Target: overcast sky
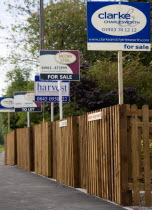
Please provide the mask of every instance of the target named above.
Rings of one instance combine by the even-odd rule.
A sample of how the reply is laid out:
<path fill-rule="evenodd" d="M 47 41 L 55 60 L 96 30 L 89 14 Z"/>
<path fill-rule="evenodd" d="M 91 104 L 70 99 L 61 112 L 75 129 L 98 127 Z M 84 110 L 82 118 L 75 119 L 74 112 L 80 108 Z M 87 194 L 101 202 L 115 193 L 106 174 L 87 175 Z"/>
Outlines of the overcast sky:
<path fill-rule="evenodd" d="M 8 55 L 9 51 L 6 46 L 7 46 L 7 41 L 5 40 L 9 35 L 7 30 L 1 30 L 0 28 L 0 57 L 6 57 Z M 6 11 L 6 6 L 2 3 L 4 2 L 0 1 L 0 6 L 1 10 L 0 15 L 0 25 L 4 26 L 8 26 L 12 23 L 12 19 L 11 15 L 7 12 Z M 4 80 L 7 78 L 5 77 L 7 70 L 8 72 L 9 66 L 5 65 L 5 72 L 4 69 L 3 70 L 4 66 L 4 65 L 2 66 L 1 62 L 0 65 L 0 97 L 3 94 L 2 89 L 4 89 L 6 87 L 6 83 L 5 85 Z"/>

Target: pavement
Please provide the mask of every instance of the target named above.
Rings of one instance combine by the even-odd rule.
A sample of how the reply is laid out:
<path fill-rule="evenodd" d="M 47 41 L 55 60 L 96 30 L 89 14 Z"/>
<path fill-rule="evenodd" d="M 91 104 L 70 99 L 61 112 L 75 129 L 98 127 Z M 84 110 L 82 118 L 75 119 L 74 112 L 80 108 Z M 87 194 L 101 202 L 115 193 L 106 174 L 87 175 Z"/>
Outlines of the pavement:
<path fill-rule="evenodd" d="M 45 177 L 29 172 L 15 166 L 5 166 L 3 162 L 4 158 L 4 152 L 0 154 L 0 210 L 45 210 L 49 209 L 56 210 L 121 210 L 126 209 L 116 204 L 91 195 L 80 191 L 74 188 L 69 187 Z"/>

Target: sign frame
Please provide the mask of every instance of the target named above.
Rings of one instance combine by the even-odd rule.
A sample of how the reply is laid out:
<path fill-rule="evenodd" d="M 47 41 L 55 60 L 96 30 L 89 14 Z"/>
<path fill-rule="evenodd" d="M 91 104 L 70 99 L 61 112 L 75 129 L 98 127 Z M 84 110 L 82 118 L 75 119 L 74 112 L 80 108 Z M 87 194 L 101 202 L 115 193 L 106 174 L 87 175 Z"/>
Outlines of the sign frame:
<path fill-rule="evenodd" d="M 97 120 L 101 120 L 102 118 L 102 113 L 100 110 L 99 112 L 95 112 L 95 113 L 88 114 L 88 122 L 94 121 Z"/>
<path fill-rule="evenodd" d="M 58 81 L 52 81 L 54 80 L 48 81 L 40 80 L 40 76 L 36 75 L 35 78 L 34 88 L 35 98 L 35 102 L 53 102 L 58 103 L 59 101 L 59 90 L 57 90 L 58 88 Z M 64 91 L 62 95 L 62 101 L 63 103 L 67 103 L 70 102 L 70 82 L 68 81 L 62 81 L 63 91 Z M 38 88 L 39 82 L 42 86 L 41 89 L 44 89 L 39 91 Z M 46 89 L 48 90 L 43 90 Z M 56 83 L 56 87 L 55 85 Z"/>
<path fill-rule="evenodd" d="M 88 1 L 87 4 L 87 25 L 88 33 L 87 44 L 88 50 L 117 51 L 121 50 L 122 51 L 151 51 L 150 32 L 150 3 L 144 2 L 102 2 Z M 136 19 L 138 13 L 144 14 L 142 16 L 146 18 L 146 22 L 143 23 L 142 20 Z M 108 13 L 108 11 L 114 9 L 112 8 L 116 8 L 117 13 Z M 127 30 L 134 30 L 140 29 L 135 33 L 133 32 L 127 32 Z M 120 35 L 114 35 L 119 32 L 116 31 L 120 29 Z M 130 25 L 125 26 L 125 24 L 129 24 L 130 19 Z M 122 14 L 120 8 L 123 8 Z M 95 20 L 98 21 L 98 23 L 95 23 Z M 137 25 L 135 27 L 135 20 Z M 127 13 L 123 13 L 124 10 Z M 113 29 L 113 32 L 109 31 Z M 131 11 L 131 9 L 134 10 L 135 11 Z M 143 29 L 142 27 L 140 27 L 143 25 Z M 106 30 L 108 31 L 101 31 Z M 131 27 L 134 26 L 134 28 Z M 132 33 L 134 34 L 128 34 Z M 130 12 L 129 10 L 130 7 Z M 115 32 L 114 31 L 115 28 Z"/>
<path fill-rule="evenodd" d="M 79 81 L 80 79 L 80 66 L 79 51 L 67 50 L 40 50 L 40 79 L 42 80 L 46 80 L 51 81 L 49 80 L 72 81 Z"/>
<path fill-rule="evenodd" d="M 0 112 L 14 112 L 14 97 L 0 97 Z M 12 103 L 13 106 L 11 106 Z M 3 101 L 3 105 L 2 103 Z"/>

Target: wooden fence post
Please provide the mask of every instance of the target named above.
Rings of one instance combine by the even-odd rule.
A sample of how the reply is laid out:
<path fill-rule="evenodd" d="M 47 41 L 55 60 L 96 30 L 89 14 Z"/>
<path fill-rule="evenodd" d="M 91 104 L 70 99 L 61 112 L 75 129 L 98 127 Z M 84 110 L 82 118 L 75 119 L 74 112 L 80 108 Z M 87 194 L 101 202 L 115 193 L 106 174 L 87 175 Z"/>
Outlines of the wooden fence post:
<path fill-rule="evenodd" d="M 120 167 L 121 173 L 120 177 L 121 181 L 120 189 L 121 197 L 121 203 L 119 204 L 126 205 L 130 205 L 130 198 L 129 194 L 132 192 L 129 192 L 128 187 L 128 157 L 129 153 L 128 149 L 127 134 L 127 110 L 126 105 L 120 105 L 119 108 L 119 115 L 120 119 L 119 123 L 120 133 Z"/>

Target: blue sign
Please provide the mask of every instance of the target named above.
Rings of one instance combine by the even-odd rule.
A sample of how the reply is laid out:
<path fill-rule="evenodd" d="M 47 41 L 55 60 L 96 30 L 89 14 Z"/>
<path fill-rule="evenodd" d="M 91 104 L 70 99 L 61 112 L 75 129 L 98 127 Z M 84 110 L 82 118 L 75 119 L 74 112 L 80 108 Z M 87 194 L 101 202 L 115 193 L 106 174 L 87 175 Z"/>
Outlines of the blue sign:
<path fill-rule="evenodd" d="M 14 98 L 12 97 L 0 97 L 0 112 L 14 112 Z"/>
<path fill-rule="evenodd" d="M 40 78 L 39 76 L 35 76 L 35 87 L 34 85 L 35 93 L 35 101 L 38 102 L 59 102 L 59 95 L 58 82 L 56 81 L 48 81 L 40 80 Z M 61 85 L 62 91 L 62 102 L 66 102 L 66 103 L 70 101 L 69 91 L 69 87 L 70 83 L 69 81 L 62 81 Z"/>
<path fill-rule="evenodd" d="M 109 50 L 136 51 L 150 51 L 150 3 L 128 2 L 93 2 L 89 1 L 91 2 L 87 2 L 87 15 L 88 37 L 88 50 Z"/>
<path fill-rule="evenodd" d="M 38 102 L 52 102 L 59 103 L 59 96 L 35 96 L 35 101 Z M 69 101 L 70 103 L 70 97 L 68 96 L 62 96 L 62 102 L 68 103 Z"/>

